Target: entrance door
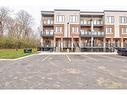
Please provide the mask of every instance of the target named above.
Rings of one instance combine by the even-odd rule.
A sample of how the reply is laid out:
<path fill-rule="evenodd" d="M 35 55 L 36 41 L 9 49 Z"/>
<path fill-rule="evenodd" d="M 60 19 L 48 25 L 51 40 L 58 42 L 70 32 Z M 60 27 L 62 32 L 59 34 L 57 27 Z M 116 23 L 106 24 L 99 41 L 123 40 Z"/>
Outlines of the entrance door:
<path fill-rule="evenodd" d="M 79 47 L 79 39 L 74 39 L 73 45 L 75 46 L 73 47 Z"/>
<path fill-rule="evenodd" d="M 69 38 L 64 38 L 63 40 L 63 44 L 64 48 L 71 48 L 71 39 Z"/>
<path fill-rule="evenodd" d="M 44 43 L 44 46 L 47 47 L 51 47 L 51 41 L 48 39 L 46 39 Z"/>
<path fill-rule="evenodd" d="M 115 46 L 116 47 L 120 47 L 120 43 L 119 39 L 115 39 L 115 44 L 114 42 Z"/>

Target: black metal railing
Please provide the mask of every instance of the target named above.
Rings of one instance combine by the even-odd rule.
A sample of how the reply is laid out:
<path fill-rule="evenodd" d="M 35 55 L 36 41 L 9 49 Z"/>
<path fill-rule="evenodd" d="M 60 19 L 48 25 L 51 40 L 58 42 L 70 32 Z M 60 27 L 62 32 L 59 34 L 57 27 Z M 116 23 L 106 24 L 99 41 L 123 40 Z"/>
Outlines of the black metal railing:
<path fill-rule="evenodd" d="M 84 37 L 82 36 L 87 37 L 85 36 L 94 37 L 104 37 L 105 36 L 105 32 L 97 31 L 92 31 L 94 32 L 82 30 L 80 32 L 80 36 Z"/>
<path fill-rule="evenodd" d="M 41 34 L 42 38 L 43 37 L 49 36 L 47 37 L 53 37 L 54 35 L 54 30 L 51 30 L 47 31 L 43 31 Z"/>
<path fill-rule="evenodd" d="M 96 26 L 103 26 L 104 24 L 102 20 L 95 20 L 97 21 L 93 21 L 93 25 Z M 90 26 L 91 25 L 91 21 L 85 21 L 81 20 L 80 23 L 81 26 Z"/>

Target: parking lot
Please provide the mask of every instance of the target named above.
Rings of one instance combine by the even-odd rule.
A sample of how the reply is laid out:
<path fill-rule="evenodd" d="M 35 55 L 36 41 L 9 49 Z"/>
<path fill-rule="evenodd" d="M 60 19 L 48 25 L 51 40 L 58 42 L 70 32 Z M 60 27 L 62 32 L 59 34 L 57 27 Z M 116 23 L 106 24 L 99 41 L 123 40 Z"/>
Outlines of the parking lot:
<path fill-rule="evenodd" d="M 78 55 L 72 55 L 68 54 L 60 55 L 42 55 L 36 54 L 36 55 L 21 59 L 17 60 L 6 60 L 0 61 L 0 89 L 126 89 L 127 87 L 127 57 L 114 54 L 112 55 L 96 55 L 98 54 L 92 55 L 87 55 L 82 54 Z"/>

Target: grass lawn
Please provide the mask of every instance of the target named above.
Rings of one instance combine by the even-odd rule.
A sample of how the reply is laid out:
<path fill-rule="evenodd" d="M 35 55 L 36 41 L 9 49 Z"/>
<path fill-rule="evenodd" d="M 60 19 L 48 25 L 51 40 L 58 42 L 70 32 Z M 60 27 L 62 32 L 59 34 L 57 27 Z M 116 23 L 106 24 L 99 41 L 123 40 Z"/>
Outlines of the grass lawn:
<path fill-rule="evenodd" d="M 0 59 L 12 59 L 21 57 L 29 55 L 34 53 L 38 50 L 34 49 L 32 49 L 32 53 L 24 53 L 24 50 L 22 49 L 18 49 L 18 51 L 15 50 L 17 49 L 0 49 Z"/>

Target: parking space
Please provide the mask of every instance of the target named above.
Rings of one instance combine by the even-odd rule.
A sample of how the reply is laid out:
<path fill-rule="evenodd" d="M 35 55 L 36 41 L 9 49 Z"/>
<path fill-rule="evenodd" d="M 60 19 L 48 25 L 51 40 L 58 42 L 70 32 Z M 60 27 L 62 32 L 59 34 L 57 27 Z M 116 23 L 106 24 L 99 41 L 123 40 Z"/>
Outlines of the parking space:
<path fill-rule="evenodd" d="M 17 60 L 10 61 L 4 60 L 5 61 L 0 60 L 0 89 L 51 89 L 114 89 L 112 88 L 117 89 L 127 88 L 127 57 L 123 56 L 115 55 L 100 55 L 94 54 L 96 55 L 79 54 L 81 55 L 74 54 L 76 55 L 66 54 L 59 55 L 51 54 L 53 55 L 48 54 L 50 55 L 36 55 L 21 59 Z"/>

